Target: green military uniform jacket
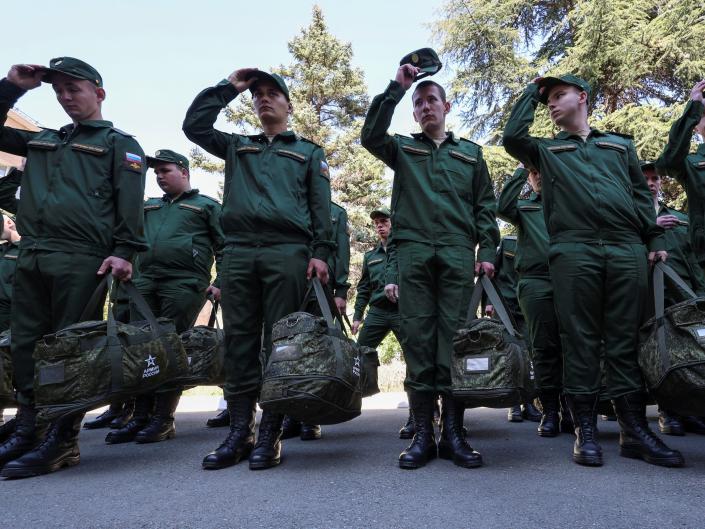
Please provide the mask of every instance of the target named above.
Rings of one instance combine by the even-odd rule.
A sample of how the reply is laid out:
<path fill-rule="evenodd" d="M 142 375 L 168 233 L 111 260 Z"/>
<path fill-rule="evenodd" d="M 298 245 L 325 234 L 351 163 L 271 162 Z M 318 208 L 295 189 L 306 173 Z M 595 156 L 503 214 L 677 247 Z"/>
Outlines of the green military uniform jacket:
<path fill-rule="evenodd" d="M 311 246 L 314 258 L 326 261 L 334 247 L 331 219 L 329 170 L 321 147 L 289 131 L 276 135 L 270 143 L 264 134 L 248 136 L 221 132 L 213 128 L 220 111 L 236 98 L 238 92 L 229 81 L 223 80 L 218 85 L 204 90 L 197 96 L 187 112 L 182 128 L 188 138 L 211 154 L 225 160 L 225 178 L 222 219 L 226 242 L 253 245 L 299 242 Z"/>
<path fill-rule="evenodd" d="M 406 240 L 435 245 L 456 245 L 474 249 L 479 244 L 478 260 L 492 262 L 499 239 L 495 216 L 495 198 L 481 146 L 448 133 L 446 140 L 439 147 L 422 133 L 410 137 L 399 135 L 392 136 L 387 133 L 395 108 L 406 92 L 397 81 L 392 81 L 384 92 L 373 99 L 364 124 L 361 136 L 362 145 L 374 155 L 395 171 L 392 194 L 391 213 L 394 241 Z M 393 245 L 390 244 L 391 260 L 387 283 L 398 283 Z"/>
<path fill-rule="evenodd" d="M 655 163 L 659 173 L 676 178 L 686 191 L 688 203 L 689 231 L 692 248 L 698 261 L 701 266 L 705 265 L 705 144 L 699 145 L 695 153 L 689 154 L 694 127 L 702 117 L 705 107 L 700 101 L 689 101 L 682 116 L 672 125 L 669 135 L 669 140 L 662 154 Z"/>
<path fill-rule="evenodd" d="M 136 252 L 145 249 L 141 205 L 143 200 L 146 168 L 143 151 L 133 137 L 115 128 L 110 121 L 91 120 L 68 125 L 59 130 L 45 129 L 38 132 L 24 131 L 3 126 L 0 130 L 0 150 L 27 158 L 22 196 L 18 210 L 18 230 L 22 235 L 21 248 L 80 253 L 103 257 L 111 255 L 130 260 Z M 4 124 L 9 110 L 25 91 L 3 78 L 0 82 L 0 124 Z"/>
<path fill-rule="evenodd" d="M 0 178 L 0 208 L 10 213 L 15 214 L 17 213 L 19 201 L 17 197 L 17 190 L 21 185 L 21 183 L 23 172 L 13 167 L 4 177 Z"/>
<path fill-rule="evenodd" d="M 545 220 L 551 243 L 576 242 L 598 244 L 645 243 L 650 251 L 665 250 L 664 230 L 656 224 L 652 198 L 641 170 L 632 140 L 625 136 L 592 129 L 586 140 L 566 132 L 561 132 L 554 138 L 537 138 L 529 135 L 529 128 L 533 122 L 538 99 L 538 85 L 530 84 L 515 105 L 504 131 L 503 144 L 508 153 L 528 167 L 534 167 L 541 172 Z"/>
<path fill-rule="evenodd" d="M 357 286 L 357 295 L 355 304 L 353 321 L 362 321 L 365 310 L 368 304 L 372 307 L 378 307 L 387 310 L 396 310 L 397 305 L 389 301 L 386 296 L 384 291 L 385 283 L 385 274 L 388 258 L 388 254 L 381 242 L 376 248 L 365 253 L 363 260 L 363 266 L 361 276 Z"/>
<path fill-rule="evenodd" d="M 140 274 L 145 276 L 177 278 L 189 278 L 198 277 L 209 283 L 211 282 L 211 271 L 215 257 L 217 269 L 222 259 L 224 238 L 220 222 L 221 205 L 215 200 L 199 193 L 199 189 L 191 189 L 172 199 L 166 194 L 160 198 L 150 198 L 144 203 L 145 233 L 150 248 L 139 254 L 139 266 Z"/>
<path fill-rule="evenodd" d="M 0 320 L 5 328 L 0 328 L 0 332 L 6 330 L 9 326 L 12 302 L 13 284 L 17 259 L 19 252 L 19 245 L 16 243 L 8 242 L 0 246 Z"/>
<path fill-rule="evenodd" d="M 676 216 L 680 220 L 680 224 L 670 229 L 665 229 L 666 247 L 668 254 L 667 264 L 687 283 L 691 286 L 698 295 L 705 295 L 705 274 L 700 266 L 692 249 L 689 234 L 689 220 L 688 216 L 677 210 L 670 208 L 660 202 L 657 216 L 670 215 Z"/>
<path fill-rule="evenodd" d="M 347 212 L 342 207 L 335 203 L 331 203 L 331 219 L 336 247 L 336 251 L 329 256 L 329 267 L 332 273 L 331 282 L 334 297 L 338 297 L 346 300 L 350 286 L 349 279 L 350 253 L 350 237 Z"/>
<path fill-rule="evenodd" d="M 549 277 L 548 251 L 549 247 L 549 240 L 545 222 L 542 200 L 540 194 L 532 192 L 529 199 L 518 199 L 530 173 L 525 168 L 518 168 L 511 179 L 506 183 L 498 199 L 497 216 L 501 219 L 516 226 L 518 230 L 517 244 L 515 261 L 515 268 L 519 278 L 539 277 L 544 278 Z"/>

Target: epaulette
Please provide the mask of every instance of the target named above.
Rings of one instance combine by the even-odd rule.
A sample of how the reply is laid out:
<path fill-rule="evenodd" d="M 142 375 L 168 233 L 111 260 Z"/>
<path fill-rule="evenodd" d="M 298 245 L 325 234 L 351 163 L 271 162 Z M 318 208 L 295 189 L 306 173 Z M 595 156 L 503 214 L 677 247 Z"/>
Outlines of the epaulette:
<path fill-rule="evenodd" d="M 111 127 L 112 130 L 124 136 L 129 137 L 133 137 L 135 136 L 115 127 Z"/>
<path fill-rule="evenodd" d="M 466 138 L 457 136 L 457 139 L 460 141 L 464 141 L 472 144 L 479 148 L 483 148 L 481 147 L 483 146 L 471 140 L 467 139 Z"/>
<path fill-rule="evenodd" d="M 163 197 L 147 197 L 145 201 L 145 204 L 149 203 L 151 201 L 157 201 L 161 202 L 163 199 Z"/>
<path fill-rule="evenodd" d="M 317 147 L 322 149 L 322 147 L 320 145 L 313 141 L 309 139 L 296 134 L 295 136 L 297 140 L 306 141 L 304 142 L 310 143 Z"/>
<path fill-rule="evenodd" d="M 200 193 L 200 190 L 199 192 L 199 196 L 206 198 L 214 202 L 219 205 L 221 204 L 220 201 L 210 196 Z"/>
<path fill-rule="evenodd" d="M 334 205 L 340 208 L 345 211 L 345 208 L 339 204 L 333 201 L 331 201 L 331 205 Z"/>
<path fill-rule="evenodd" d="M 609 131 L 608 134 L 614 135 L 625 138 L 631 140 L 635 139 L 634 138 L 634 136 L 632 135 L 620 133 L 619 132 Z"/>

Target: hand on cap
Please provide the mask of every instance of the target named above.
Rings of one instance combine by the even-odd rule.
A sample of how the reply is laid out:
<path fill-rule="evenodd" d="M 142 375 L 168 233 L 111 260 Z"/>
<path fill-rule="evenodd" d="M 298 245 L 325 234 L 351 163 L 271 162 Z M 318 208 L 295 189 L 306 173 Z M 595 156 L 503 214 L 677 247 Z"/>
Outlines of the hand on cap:
<path fill-rule="evenodd" d="M 410 64 L 404 64 L 399 67 L 396 74 L 395 80 L 401 85 L 404 90 L 408 90 L 411 86 L 415 80 L 416 76 L 420 70 L 420 69 Z"/>
<path fill-rule="evenodd" d="M 705 80 L 702 80 L 695 84 L 692 90 L 690 95 L 691 100 L 696 101 L 703 102 L 705 98 L 703 92 L 705 89 Z"/>
<path fill-rule="evenodd" d="M 46 68 L 40 65 L 22 64 L 13 65 L 7 75 L 8 81 L 25 90 L 30 90 L 39 87 L 45 74 Z"/>
<path fill-rule="evenodd" d="M 534 84 L 540 85 L 540 84 L 543 79 L 544 78 L 540 76 L 533 79 L 532 82 Z M 545 87 L 540 87 L 539 89 L 539 93 L 542 94 L 545 89 Z"/>
<path fill-rule="evenodd" d="M 243 68 L 233 72 L 228 78 L 228 81 L 237 89 L 239 93 L 242 93 L 250 88 L 257 78 L 253 73 L 259 70 L 256 68 Z"/>

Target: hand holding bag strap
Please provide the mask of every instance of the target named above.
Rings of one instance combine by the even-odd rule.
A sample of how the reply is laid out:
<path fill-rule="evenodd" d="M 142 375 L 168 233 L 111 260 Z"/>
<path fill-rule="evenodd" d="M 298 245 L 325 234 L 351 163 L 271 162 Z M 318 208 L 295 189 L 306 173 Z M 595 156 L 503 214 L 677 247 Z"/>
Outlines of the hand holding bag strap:
<path fill-rule="evenodd" d="M 217 313 L 219 309 L 219 302 L 212 300 L 210 300 L 212 304 L 212 308 L 207 325 L 212 328 L 215 324 L 216 329 L 220 330 L 220 326 L 219 322 L 217 318 Z"/>

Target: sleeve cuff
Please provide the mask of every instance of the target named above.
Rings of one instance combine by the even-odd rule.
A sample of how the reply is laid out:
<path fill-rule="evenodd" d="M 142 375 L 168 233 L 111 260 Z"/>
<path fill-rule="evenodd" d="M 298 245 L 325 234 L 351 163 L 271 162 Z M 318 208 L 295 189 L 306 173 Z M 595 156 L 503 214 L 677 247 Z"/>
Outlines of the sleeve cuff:
<path fill-rule="evenodd" d="M 486 262 L 495 263 L 496 249 L 481 249 L 478 251 L 477 262 Z"/>
<path fill-rule="evenodd" d="M 362 321 L 363 319 L 363 314 L 356 311 L 354 314 L 353 318 L 353 322 L 356 321 Z"/>
<path fill-rule="evenodd" d="M 236 98 L 239 93 L 233 84 L 227 79 L 223 79 L 223 80 L 219 82 L 216 86 L 220 88 L 223 94 L 227 99 L 231 100 Z"/>
<path fill-rule="evenodd" d="M 651 239 L 648 244 L 648 248 L 649 252 L 664 251 L 666 250 L 665 238 L 662 234 Z"/>
<path fill-rule="evenodd" d="M 111 253 L 111 255 L 124 259 L 131 262 L 136 253 L 133 247 L 120 245 L 122 246 L 116 246 Z"/>
<path fill-rule="evenodd" d="M 334 295 L 334 297 L 342 298 L 347 300 L 348 292 L 350 287 L 346 286 L 339 286 L 341 287 L 336 287 Z"/>
<path fill-rule="evenodd" d="M 312 257 L 313 258 L 321 260 L 327 262 L 329 258 L 330 254 L 329 248 L 323 245 L 316 245 L 313 250 Z"/>
<path fill-rule="evenodd" d="M 0 82 L 0 93 L 3 99 L 7 101 L 12 101 L 13 103 L 26 93 L 26 90 L 19 87 L 10 81 L 6 78 L 3 78 Z"/>
<path fill-rule="evenodd" d="M 705 106 L 701 101 L 697 101 L 691 100 L 688 105 L 687 113 L 694 118 L 698 118 L 698 121 L 702 116 L 705 110 Z"/>

